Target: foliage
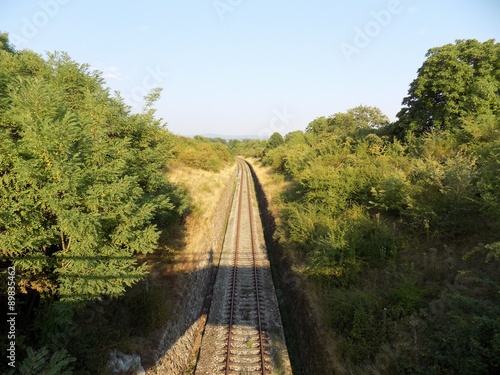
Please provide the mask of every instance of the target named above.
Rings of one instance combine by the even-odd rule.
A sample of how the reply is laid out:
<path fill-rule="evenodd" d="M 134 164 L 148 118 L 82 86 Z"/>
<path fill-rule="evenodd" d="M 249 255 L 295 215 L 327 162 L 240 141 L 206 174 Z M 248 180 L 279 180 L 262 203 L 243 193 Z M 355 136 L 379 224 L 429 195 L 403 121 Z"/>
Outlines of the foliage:
<path fill-rule="evenodd" d="M 225 166 L 232 162 L 233 158 L 228 149 L 223 139 L 212 139 L 196 136 L 192 139 L 180 136 L 176 136 L 175 141 L 175 145 L 173 149 L 174 160 L 190 167 L 211 171 L 218 171 Z"/>
<path fill-rule="evenodd" d="M 72 364 L 76 359 L 70 356 L 66 350 L 59 350 L 50 355 L 49 350 L 44 347 L 39 350 L 35 351 L 31 348 L 28 348 L 26 357 L 19 365 L 17 374 L 22 375 L 73 375 L 73 366 Z M 6 375 L 15 375 L 16 371 L 11 369 Z"/>
<path fill-rule="evenodd" d="M 257 139 L 247 139 L 239 140 L 233 139 L 228 141 L 228 146 L 230 150 L 233 155 L 237 155 L 245 157 L 252 157 L 256 158 L 261 156 L 263 152 L 265 147 L 266 141 Z"/>
<path fill-rule="evenodd" d="M 326 133 L 331 133 L 339 135 L 352 135 L 361 130 L 376 129 L 383 127 L 389 124 L 389 120 L 387 116 L 383 114 L 379 108 L 367 106 L 359 106 L 348 110 L 344 113 L 337 113 L 327 118 L 321 117 L 315 120 L 308 125 L 306 131 L 317 134 Z"/>
<path fill-rule="evenodd" d="M 491 39 L 483 43 L 474 40 L 457 40 L 456 43 L 430 49 L 427 54 L 427 59 L 419 70 L 417 78 L 411 83 L 408 95 L 403 101 L 403 108 L 398 115 L 399 120 L 397 126 L 401 132 L 413 131 L 420 133 L 432 130 L 450 130 L 462 127 L 464 123 L 480 116 L 499 116 L 500 106 L 500 69 L 500 44 Z"/>
<path fill-rule="evenodd" d="M 147 98 L 144 113 L 132 114 L 120 97 L 111 97 L 99 73 L 90 71 L 88 66 L 76 63 L 63 53 L 50 54 L 46 60 L 31 51 L 14 52 L 4 48 L 0 53 L 0 138 L 0 196 L 0 247 L 3 259 L 8 259 L 16 268 L 20 293 L 39 295 L 38 320 L 42 341 L 57 345 L 59 335 L 71 321 L 75 309 L 103 296 L 119 297 L 127 288 L 141 280 L 147 273 L 146 264 L 139 264 L 138 255 L 152 253 L 157 247 L 160 230 L 177 219 L 186 208 L 185 198 L 168 181 L 165 174 L 165 162 L 172 157 L 173 137 L 156 117 L 152 106 L 160 91 L 155 89 Z"/>
<path fill-rule="evenodd" d="M 302 169 L 304 163 L 306 163 L 309 159 L 308 153 L 311 151 L 302 131 L 295 131 L 286 135 L 283 143 L 282 143 L 277 146 L 270 149 L 266 149 L 263 153 L 263 159 L 264 163 L 290 176 L 293 176 Z"/>
<path fill-rule="evenodd" d="M 383 306 L 381 298 L 375 294 L 357 289 L 338 289 L 329 294 L 328 307 L 328 317 L 330 325 L 336 328 L 345 337 L 340 344 L 340 349 L 343 355 L 351 358 L 352 360 L 361 362 L 374 357 L 378 351 L 380 345 L 385 339 L 383 312 Z"/>
<path fill-rule="evenodd" d="M 171 286 L 167 285 L 162 286 L 149 275 L 148 280 L 150 286 L 146 291 L 143 283 L 133 286 L 125 295 L 118 298 L 92 302 L 76 312 L 72 328 L 67 338 L 67 349 L 72 353 L 77 354 L 76 369 L 78 374 L 88 372 L 94 374 L 103 373 L 106 361 L 109 357 L 109 349 L 114 348 L 127 353 L 145 353 L 158 343 L 149 337 L 156 337 L 155 333 L 160 332 L 171 316 L 172 307 L 169 297 Z"/>
<path fill-rule="evenodd" d="M 500 324 L 498 303 L 480 298 L 476 298 L 458 293 L 452 293 L 444 297 L 444 301 L 447 311 L 441 316 L 430 323 L 425 333 L 424 340 L 425 348 L 421 354 L 421 362 L 426 364 L 425 368 L 421 366 L 417 367 L 415 373 L 421 374 L 463 373 L 468 374 L 492 374 L 500 371 Z M 446 331 L 441 330 L 442 325 L 446 325 Z"/>
<path fill-rule="evenodd" d="M 4 33 L 0 33 L 0 50 L 2 50 L 13 53 L 14 51 L 14 49 L 10 44 L 8 40 L 8 34 Z"/>
<path fill-rule="evenodd" d="M 265 151 L 275 148 L 283 144 L 284 142 L 283 136 L 279 133 L 276 132 L 271 135 L 271 136 L 267 141 Z"/>
<path fill-rule="evenodd" d="M 465 255 L 463 268 L 457 276 L 459 282 L 455 282 L 454 288 L 447 288 L 434 303 L 430 308 L 422 309 L 415 315 L 413 333 L 419 343 L 414 349 L 410 361 L 405 357 L 400 363 L 405 371 L 420 374 L 465 373 L 463 374 L 493 374 L 498 372 L 500 368 L 500 306 L 499 294 L 500 286 L 500 279 L 496 271 L 498 267 L 498 258 L 490 256 L 498 249 L 498 242 L 486 245 L 480 244 Z"/>
<path fill-rule="evenodd" d="M 500 284 L 493 264 L 497 264 L 500 227 L 500 152 L 500 83 L 498 73 L 499 44 L 469 40 L 432 49 L 413 83 L 395 124 L 389 124 L 386 116 L 374 107 L 361 106 L 327 117 L 319 117 L 310 123 L 305 133 L 295 132 L 286 135 L 283 143 L 268 148 L 261 155 L 263 162 L 290 180 L 289 189 L 282 194 L 282 204 L 276 238 L 294 253 L 295 265 L 310 282 L 309 293 L 320 293 L 317 304 L 326 325 L 335 337 L 347 367 L 362 373 L 382 371 L 380 358 L 388 359 L 383 370 L 392 373 L 440 374 L 449 373 L 492 374 L 498 372 L 500 332 L 498 291 Z M 460 255 L 471 250 L 483 236 L 497 242 L 479 246 L 472 254 L 484 254 L 482 261 L 463 260 Z M 467 285 L 459 284 L 465 278 Z"/>

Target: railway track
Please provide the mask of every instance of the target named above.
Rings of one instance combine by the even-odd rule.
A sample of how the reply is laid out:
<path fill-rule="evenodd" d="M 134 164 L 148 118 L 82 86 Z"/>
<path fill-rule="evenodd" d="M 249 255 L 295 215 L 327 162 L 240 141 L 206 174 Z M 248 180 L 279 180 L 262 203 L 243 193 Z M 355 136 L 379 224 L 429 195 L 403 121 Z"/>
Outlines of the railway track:
<path fill-rule="evenodd" d="M 231 283 L 229 303 L 228 342 L 226 347 L 225 374 L 240 373 L 252 373 L 267 374 L 265 348 L 266 341 L 263 330 L 259 292 L 260 286 L 259 281 L 258 262 L 255 243 L 253 223 L 253 212 L 250 192 L 251 188 L 248 167 L 243 161 L 238 160 L 240 171 L 240 185 L 238 203 L 238 214 L 236 220 L 236 234 L 234 248 L 234 262 Z M 242 245 L 241 236 L 241 224 L 244 214 L 248 215 L 248 227 L 251 252 L 247 255 L 241 255 L 240 249 Z M 244 191 L 246 191 L 246 202 L 247 210 L 243 210 L 244 198 Z"/>
<path fill-rule="evenodd" d="M 219 264 L 214 291 L 213 300 L 203 338 L 198 362 L 195 374 L 263 374 L 291 374 L 289 361 L 275 293 L 270 272 L 269 263 L 263 239 L 261 225 L 252 184 L 252 180 L 248 165 L 243 160 L 237 159 L 239 176 L 225 238 L 224 247 Z"/>

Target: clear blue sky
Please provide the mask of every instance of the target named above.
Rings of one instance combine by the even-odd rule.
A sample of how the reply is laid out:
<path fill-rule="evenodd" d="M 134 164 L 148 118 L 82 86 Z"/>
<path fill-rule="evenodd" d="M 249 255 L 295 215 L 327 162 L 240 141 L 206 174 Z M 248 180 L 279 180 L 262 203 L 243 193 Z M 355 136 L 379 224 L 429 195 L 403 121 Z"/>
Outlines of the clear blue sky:
<path fill-rule="evenodd" d="M 500 0 L 352 0 L 348 1 L 318 0 L 154 0 L 147 1 L 47 0 L 32 1 L 0 0 L 0 31 L 8 32 L 17 49 L 27 48 L 43 54 L 47 51 L 65 51 L 75 60 L 102 71 L 111 90 L 118 90 L 136 110 L 142 108 L 141 95 L 155 85 L 163 88 L 162 99 L 157 103 L 158 113 L 174 133 L 188 135 L 212 133 L 236 135 L 258 134 L 265 135 L 277 130 L 283 134 L 297 129 L 304 130 L 308 123 L 317 117 L 344 111 L 360 104 L 377 106 L 393 120 L 401 106 L 401 102 L 424 59 L 429 48 L 453 42 L 457 39 L 473 38 L 483 41 L 493 38 L 500 42 Z"/>

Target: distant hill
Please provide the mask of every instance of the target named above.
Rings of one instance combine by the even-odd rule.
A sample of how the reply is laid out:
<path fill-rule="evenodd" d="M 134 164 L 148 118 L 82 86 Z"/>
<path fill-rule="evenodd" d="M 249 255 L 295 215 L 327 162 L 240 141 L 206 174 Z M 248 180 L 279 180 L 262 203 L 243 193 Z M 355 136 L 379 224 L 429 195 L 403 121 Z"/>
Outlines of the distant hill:
<path fill-rule="evenodd" d="M 197 135 L 208 138 L 220 138 L 228 140 L 235 139 L 239 140 L 246 139 L 265 139 L 268 137 L 260 137 L 257 135 L 225 135 L 208 133 L 206 134 L 195 134 Z M 190 139 L 196 135 L 189 135 Z"/>

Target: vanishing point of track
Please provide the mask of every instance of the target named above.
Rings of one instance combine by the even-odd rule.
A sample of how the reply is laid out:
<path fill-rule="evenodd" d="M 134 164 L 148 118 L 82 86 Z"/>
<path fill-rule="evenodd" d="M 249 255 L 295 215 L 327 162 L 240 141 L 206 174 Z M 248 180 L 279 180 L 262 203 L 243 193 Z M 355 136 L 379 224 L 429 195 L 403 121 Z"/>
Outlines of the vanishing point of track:
<path fill-rule="evenodd" d="M 238 159 L 238 181 L 228 222 L 224 246 L 219 263 L 210 310 L 201 345 L 200 353 L 195 374 L 255 374 L 268 375 L 276 373 L 289 375 L 291 371 L 277 300 L 273 284 L 259 215 L 249 167 L 245 161 Z"/>
<path fill-rule="evenodd" d="M 243 161 L 238 160 L 240 171 L 240 185 L 238 203 L 238 212 L 236 228 L 235 252 L 230 300 L 230 309 L 228 331 L 228 339 L 226 355 L 225 375 L 231 374 L 232 368 L 237 367 L 242 368 L 245 363 L 251 366 L 258 362 L 260 363 L 260 374 L 266 374 L 264 348 L 265 339 L 263 337 L 259 296 L 259 283 L 255 247 L 255 242 L 253 226 L 253 212 L 250 191 L 251 191 L 248 167 Z M 235 313 L 235 303 L 238 299 L 237 291 L 238 275 L 238 269 L 240 238 L 242 216 L 243 196 L 243 186 L 246 186 L 246 195 L 248 207 L 249 223 L 250 230 L 253 278 L 255 301 L 254 309 L 256 314 L 256 327 L 258 338 L 258 357 L 255 362 L 249 361 L 249 356 L 244 354 L 244 362 L 240 361 L 241 354 L 238 356 L 233 349 L 237 348 L 237 341 L 232 339 L 239 334 L 234 332 L 233 325 L 238 319 Z"/>

